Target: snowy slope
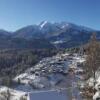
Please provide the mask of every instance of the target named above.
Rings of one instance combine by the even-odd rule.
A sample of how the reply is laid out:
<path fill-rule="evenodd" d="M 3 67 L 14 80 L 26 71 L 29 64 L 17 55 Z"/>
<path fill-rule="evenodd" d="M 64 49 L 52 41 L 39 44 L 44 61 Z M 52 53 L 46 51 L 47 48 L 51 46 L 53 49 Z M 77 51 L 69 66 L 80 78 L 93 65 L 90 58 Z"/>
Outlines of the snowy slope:
<path fill-rule="evenodd" d="M 80 79 L 81 78 L 77 75 L 76 74 L 73 78 L 72 75 L 73 74 L 68 74 L 68 70 L 74 65 L 75 74 L 76 73 L 82 71 L 82 69 L 77 67 L 77 64 L 84 62 L 84 58 L 80 56 L 77 54 L 70 55 L 67 53 L 63 53 L 65 54 L 57 54 L 56 56 L 44 58 L 38 63 L 34 66 L 33 66 L 25 71 L 25 72 L 15 77 L 14 80 L 16 83 L 20 78 L 20 84 L 19 84 L 12 89 L 10 89 L 9 90 L 12 95 L 11 98 L 11 100 L 20 100 L 21 96 L 22 97 L 28 98 L 28 100 L 33 100 L 33 99 L 37 100 L 44 99 L 42 100 L 47 100 L 51 99 L 52 96 L 52 100 L 58 99 L 56 100 L 66 100 L 66 99 L 70 100 L 71 93 L 71 89 L 73 85 L 73 95 L 77 96 L 79 98 L 76 100 L 81 100 L 80 95 L 80 93 L 77 87 L 77 84 L 76 84 Z M 6 87 L 1 86 L 0 91 L 0 93 L 5 92 L 8 90 L 8 88 Z M 0 95 L 1 99 L 3 95 Z M 63 92 L 66 91 L 67 93 Z M 68 88 L 67 89 L 67 90 L 64 89 Z"/>
<path fill-rule="evenodd" d="M 77 68 L 77 63 L 81 63 L 84 62 L 84 58 L 82 58 L 79 56 L 73 55 L 72 58 L 72 60 L 68 53 L 64 53 L 66 54 L 62 54 L 51 57 L 44 58 L 37 64 L 31 68 L 25 71 L 26 72 L 19 75 L 14 78 L 15 81 L 18 81 L 19 78 L 21 80 L 19 81 L 25 85 L 23 86 L 24 88 L 26 84 L 26 86 L 29 84 L 31 84 L 32 87 L 35 87 L 35 89 L 49 89 L 53 87 L 59 86 L 59 84 L 62 88 L 62 86 L 65 87 L 65 85 L 62 85 L 64 80 L 66 85 L 67 84 L 66 82 L 68 81 L 65 81 L 67 76 L 66 76 L 68 73 L 69 68 L 71 68 L 74 64 L 74 66 L 76 70 L 75 72 L 78 73 L 76 72 L 81 71 L 82 73 L 82 69 L 81 68 Z M 33 89 L 29 89 L 30 91 Z"/>

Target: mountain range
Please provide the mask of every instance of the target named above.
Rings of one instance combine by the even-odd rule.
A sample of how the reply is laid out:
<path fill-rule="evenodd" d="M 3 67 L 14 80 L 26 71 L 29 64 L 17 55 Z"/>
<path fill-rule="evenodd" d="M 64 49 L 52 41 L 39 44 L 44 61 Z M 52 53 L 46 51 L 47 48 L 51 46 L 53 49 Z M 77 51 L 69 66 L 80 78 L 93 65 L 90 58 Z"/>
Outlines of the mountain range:
<path fill-rule="evenodd" d="M 78 25 L 71 23 L 64 22 L 56 23 L 51 23 L 47 21 L 43 21 L 38 25 L 30 25 L 17 30 L 14 32 L 9 32 L 4 30 L 0 30 L 0 48 L 32 48 L 36 49 L 51 48 L 67 48 L 75 46 L 78 46 L 85 43 L 89 40 L 92 33 L 95 32 L 97 33 L 98 40 L 100 37 L 100 31 L 95 30 L 90 28 Z"/>

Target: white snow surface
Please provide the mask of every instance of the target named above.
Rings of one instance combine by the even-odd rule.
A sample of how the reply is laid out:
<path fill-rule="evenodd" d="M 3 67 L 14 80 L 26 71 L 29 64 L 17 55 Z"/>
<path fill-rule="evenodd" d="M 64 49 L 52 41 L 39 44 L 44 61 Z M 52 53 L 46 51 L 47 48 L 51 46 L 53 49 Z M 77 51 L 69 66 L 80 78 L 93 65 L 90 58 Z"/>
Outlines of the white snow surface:
<path fill-rule="evenodd" d="M 58 95 L 60 94 L 58 92 L 54 90 L 55 91 L 48 91 L 52 89 L 62 88 L 66 88 L 66 84 L 68 88 L 69 87 L 71 86 L 72 79 L 71 81 L 72 76 L 68 75 L 69 76 L 66 76 L 71 65 L 75 65 L 75 72 L 79 72 L 83 70 L 81 68 L 77 68 L 77 63 L 81 63 L 85 61 L 84 58 L 76 54 L 71 56 L 67 53 L 63 53 L 65 54 L 57 54 L 56 56 L 44 58 L 38 63 L 34 66 L 33 66 L 25 71 L 25 72 L 19 75 L 14 78 L 14 81 L 18 81 L 20 79 L 21 84 L 20 84 L 13 89 L 9 89 L 13 92 L 10 92 L 15 95 L 11 98 L 14 98 L 11 100 L 20 100 L 19 98 L 28 94 L 28 100 L 34 100 L 32 99 L 39 100 L 42 98 L 45 100 L 51 100 L 51 96 L 53 97 L 52 100 L 67 100 L 64 98 L 69 98 L 62 94 Z M 78 81 L 80 77 L 78 75 L 76 76 L 75 76 L 73 81 Z M 5 91 L 7 91 L 7 88 L 5 87 L 1 87 L 0 92 Z M 77 93 L 78 96 L 79 91 L 76 87 L 74 93 Z M 69 90 L 67 94 L 70 95 Z M 44 90 L 45 92 L 40 92 Z M 76 100 L 80 100 L 82 99 L 78 99 Z M 48 99 L 45 99 L 43 98 L 47 98 Z M 39 92 L 36 92 L 37 91 Z M 44 94 L 44 97 L 43 96 Z"/>
<path fill-rule="evenodd" d="M 20 98 L 26 95 L 26 93 L 21 91 L 14 90 L 7 87 L 1 86 L 0 89 L 0 99 L 1 100 L 6 100 L 5 96 L 3 95 L 1 95 L 3 93 L 5 93 L 6 94 L 8 90 L 9 90 L 9 91 L 11 95 L 10 100 L 20 100 Z M 1 98 L 2 98 L 3 99 L 1 99 Z"/>
<path fill-rule="evenodd" d="M 56 44 L 60 44 L 65 42 L 67 42 L 63 40 L 59 40 L 51 43 Z"/>
<path fill-rule="evenodd" d="M 40 25 L 41 30 L 48 22 L 47 21 L 43 21 Z"/>
<path fill-rule="evenodd" d="M 76 54 L 72 56 L 72 58 L 70 61 L 70 57 L 68 53 L 64 53 L 66 54 L 57 54 L 56 56 L 44 58 L 37 64 L 31 68 L 30 68 L 23 73 L 19 75 L 14 78 L 15 81 L 18 81 L 19 78 L 22 84 L 23 83 L 25 85 L 30 83 L 31 84 L 36 88 L 40 89 L 45 88 L 49 88 L 65 80 L 66 80 L 66 76 L 63 75 L 68 73 L 68 69 L 71 68 L 73 68 L 74 66 L 76 74 L 77 72 L 81 72 L 84 71 L 80 68 L 77 68 L 77 63 L 81 63 L 85 61 L 84 58 L 81 57 Z"/>

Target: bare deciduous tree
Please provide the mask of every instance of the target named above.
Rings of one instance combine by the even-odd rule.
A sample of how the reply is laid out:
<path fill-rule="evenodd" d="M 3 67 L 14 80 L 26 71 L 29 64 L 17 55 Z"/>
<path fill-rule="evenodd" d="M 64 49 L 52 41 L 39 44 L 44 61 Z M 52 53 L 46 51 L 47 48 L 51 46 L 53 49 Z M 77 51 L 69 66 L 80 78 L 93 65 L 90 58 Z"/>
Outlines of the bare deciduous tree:
<path fill-rule="evenodd" d="M 96 73 L 100 66 L 100 45 L 96 38 L 96 34 L 94 32 L 93 35 L 92 35 L 87 47 L 87 53 L 86 51 L 87 55 L 86 62 L 84 67 L 86 74 L 88 77 L 89 79 L 92 75 L 93 78 L 93 82 L 94 84 L 93 88 L 95 86 L 96 78 Z"/>

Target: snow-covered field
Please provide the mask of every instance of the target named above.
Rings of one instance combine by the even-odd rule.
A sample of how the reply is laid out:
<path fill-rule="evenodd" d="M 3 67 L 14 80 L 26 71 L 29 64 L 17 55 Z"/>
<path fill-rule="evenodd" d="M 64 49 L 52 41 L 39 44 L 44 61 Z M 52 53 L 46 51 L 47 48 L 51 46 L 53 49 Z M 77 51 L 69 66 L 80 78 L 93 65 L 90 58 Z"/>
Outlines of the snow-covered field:
<path fill-rule="evenodd" d="M 20 84 L 15 87 L 13 87 L 15 88 L 10 90 L 14 92 L 10 93 L 13 94 L 12 98 L 15 98 L 10 100 L 20 100 L 20 99 L 23 95 L 24 97 L 27 96 L 29 100 L 34 100 L 32 99 L 39 100 L 42 98 L 48 98 L 46 99 L 41 99 L 44 100 L 49 100 L 51 96 L 52 98 L 53 96 L 52 100 L 65 100 L 67 97 L 67 100 L 69 100 L 68 97 L 71 97 L 63 94 L 59 94 L 56 90 L 60 90 L 57 88 L 68 88 L 72 86 L 72 80 L 75 84 L 76 83 L 80 80 L 80 76 L 78 75 L 74 75 L 74 78 L 72 75 L 68 74 L 70 72 L 68 72 L 70 68 L 73 69 L 74 69 L 75 73 L 84 71 L 79 67 L 76 66 L 79 64 L 80 64 L 85 61 L 84 57 L 82 57 L 76 54 L 70 55 L 67 53 L 63 54 L 59 54 L 55 56 L 51 57 L 43 58 L 40 62 L 28 69 L 23 73 L 19 75 L 14 78 L 14 82 L 15 80 L 16 82 L 20 80 Z M 80 94 L 79 93 L 79 91 L 76 87 L 74 93 Z M 67 89 L 66 91 L 69 96 L 70 94 L 68 90 Z M 3 87 L 2 86 L 0 91 L 2 92 Z M 80 100 L 82 99 L 78 99 L 76 100 Z M 7 90 L 8 89 L 4 90 L 7 91 Z M 53 88 L 53 92 L 52 90 Z M 43 91 L 45 92 L 42 92 Z"/>

